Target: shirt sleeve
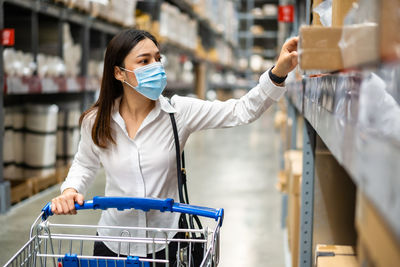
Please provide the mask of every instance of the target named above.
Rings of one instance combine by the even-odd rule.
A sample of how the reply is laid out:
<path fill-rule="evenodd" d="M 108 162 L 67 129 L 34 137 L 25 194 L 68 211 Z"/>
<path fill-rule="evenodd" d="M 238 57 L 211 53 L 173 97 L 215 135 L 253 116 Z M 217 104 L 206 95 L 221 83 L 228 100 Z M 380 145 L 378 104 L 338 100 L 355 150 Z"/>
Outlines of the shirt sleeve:
<path fill-rule="evenodd" d="M 259 84 L 252 89 L 245 95 L 239 99 L 231 99 L 223 102 L 218 100 L 214 101 L 206 101 L 193 98 L 174 96 L 172 99 L 172 103 L 181 115 L 182 123 L 186 127 L 189 132 L 193 132 L 205 129 L 230 127 L 247 124 L 255 120 L 261 116 L 265 110 L 269 108 L 272 104 L 280 99 L 286 91 L 286 87 L 277 86 L 269 79 L 268 71 L 260 76 Z"/>
<path fill-rule="evenodd" d="M 100 162 L 98 154 L 95 150 L 95 145 L 92 139 L 91 135 L 92 123 L 90 118 L 93 118 L 93 114 L 88 114 L 85 118 L 82 123 L 81 130 L 81 139 L 79 143 L 78 151 L 75 156 L 65 181 L 61 186 L 61 192 L 68 188 L 73 188 L 82 194 L 85 194 L 88 188 L 94 180 L 97 172 L 100 167 Z"/>

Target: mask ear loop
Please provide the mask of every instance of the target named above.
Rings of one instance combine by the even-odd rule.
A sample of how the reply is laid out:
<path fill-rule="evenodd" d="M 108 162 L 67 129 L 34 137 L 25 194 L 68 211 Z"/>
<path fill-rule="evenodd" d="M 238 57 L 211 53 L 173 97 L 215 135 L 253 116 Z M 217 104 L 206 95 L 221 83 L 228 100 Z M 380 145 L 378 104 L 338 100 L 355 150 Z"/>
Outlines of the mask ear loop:
<path fill-rule="evenodd" d="M 123 67 L 119 66 L 118 66 L 121 70 L 127 72 L 125 71 L 133 73 L 135 74 L 134 71 L 128 70 Z M 121 82 L 127 84 L 129 86 L 134 89 L 135 89 L 137 88 L 126 81 L 125 80 L 125 79 Z"/>

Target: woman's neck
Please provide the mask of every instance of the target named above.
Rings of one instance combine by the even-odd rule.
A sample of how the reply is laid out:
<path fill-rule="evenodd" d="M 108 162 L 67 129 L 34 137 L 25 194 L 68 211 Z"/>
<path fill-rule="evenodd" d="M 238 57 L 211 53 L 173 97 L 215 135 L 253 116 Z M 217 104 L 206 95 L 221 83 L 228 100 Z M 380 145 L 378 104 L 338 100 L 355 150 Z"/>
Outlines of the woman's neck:
<path fill-rule="evenodd" d="M 119 110 L 121 115 L 127 114 L 131 119 L 138 119 L 146 117 L 149 112 L 153 109 L 155 105 L 155 101 L 149 99 L 136 92 L 133 92 L 131 88 L 130 90 L 124 90 L 124 93 L 122 97 Z"/>

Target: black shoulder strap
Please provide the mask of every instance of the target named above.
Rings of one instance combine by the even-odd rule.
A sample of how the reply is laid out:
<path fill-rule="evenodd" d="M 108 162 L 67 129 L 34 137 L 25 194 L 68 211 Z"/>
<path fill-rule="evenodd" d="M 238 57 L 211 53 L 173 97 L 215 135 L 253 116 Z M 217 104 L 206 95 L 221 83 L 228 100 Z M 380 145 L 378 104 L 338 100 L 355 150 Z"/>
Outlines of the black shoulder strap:
<path fill-rule="evenodd" d="M 178 179 L 179 199 L 180 203 L 185 203 L 189 205 L 187 195 L 186 198 L 186 203 L 185 201 L 183 193 L 183 187 L 186 186 L 186 180 L 184 176 L 184 165 L 183 166 L 181 165 L 180 146 L 178 133 L 175 119 L 173 113 L 169 113 L 173 129 L 174 137 L 175 141 L 176 157 L 177 173 Z M 184 155 L 182 152 L 182 159 L 183 165 L 184 163 Z"/>
<path fill-rule="evenodd" d="M 188 192 L 186 182 L 186 172 L 184 168 L 185 166 L 184 156 L 184 152 L 182 152 L 182 164 L 181 166 L 180 146 L 178 133 L 175 118 L 173 113 L 169 113 L 172 125 L 174 135 L 176 154 L 177 175 L 178 177 L 178 187 L 179 193 L 180 203 L 184 203 L 189 204 Z M 195 230 L 194 221 L 195 220 L 200 230 L 203 228 L 200 220 L 197 215 L 190 215 L 189 220 L 190 228 Z M 181 216 L 181 220 L 184 228 L 188 228 L 188 224 L 185 216 Z M 185 200 L 186 197 L 186 202 Z"/>

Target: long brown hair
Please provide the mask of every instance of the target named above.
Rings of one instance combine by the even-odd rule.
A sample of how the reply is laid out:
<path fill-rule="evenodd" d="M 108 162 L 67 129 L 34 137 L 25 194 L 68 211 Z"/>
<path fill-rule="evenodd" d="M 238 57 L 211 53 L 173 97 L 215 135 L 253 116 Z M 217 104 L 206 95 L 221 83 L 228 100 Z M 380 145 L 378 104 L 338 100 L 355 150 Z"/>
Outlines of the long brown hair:
<path fill-rule="evenodd" d="M 109 43 L 106 50 L 104 62 L 104 67 L 99 98 L 92 107 L 91 107 L 82 114 L 79 121 L 81 126 L 84 117 L 96 109 L 97 111 L 95 121 L 91 133 L 93 141 L 96 145 L 102 148 L 107 148 L 108 142 L 116 143 L 112 135 L 110 124 L 111 122 L 111 113 L 115 100 L 123 94 L 123 90 L 122 83 L 114 77 L 114 67 L 118 66 L 124 67 L 124 59 L 135 46 L 142 40 L 147 38 L 151 40 L 159 47 L 157 40 L 153 35 L 146 31 L 131 29 L 126 29 L 117 34 Z"/>

